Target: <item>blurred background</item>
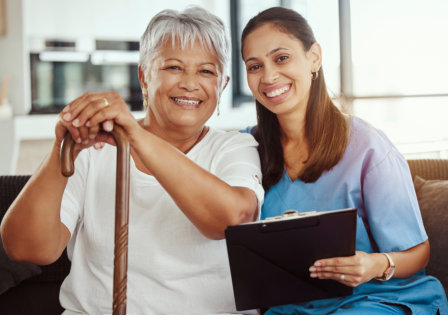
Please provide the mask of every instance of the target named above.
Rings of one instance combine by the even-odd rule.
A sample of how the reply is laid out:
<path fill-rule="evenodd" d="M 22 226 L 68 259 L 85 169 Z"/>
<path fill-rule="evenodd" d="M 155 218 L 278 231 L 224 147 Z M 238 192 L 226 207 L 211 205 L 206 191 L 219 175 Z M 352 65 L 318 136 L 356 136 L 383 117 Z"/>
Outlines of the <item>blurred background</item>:
<path fill-rule="evenodd" d="M 361 117 L 385 132 L 407 158 L 448 158 L 448 81 L 446 77 L 448 70 L 448 1 L 444 0 L 200 0 L 167 0 L 161 1 L 139 0 L 0 0 L 0 174 L 32 174 L 51 147 L 58 112 L 73 99 L 87 91 L 115 90 L 122 95 L 136 117 L 143 117 L 142 100 L 137 74 L 139 39 L 152 16 L 163 9 L 182 9 L 190 5 L 202 6 L 223 19 L 232 38 L 233 54 L 231 81 L 224 94 L 220 107 L 221 116 L 214 114 L 208 124 L 214 127 L 229 130 L 239 129 L 256 123 L 255 107 L 246 82 L 244 67 L 239 54 L 241 31 L 248 19 L 263 9 L 274 6 L 284 6 L 294 9 L 308 19 L 323 50 L 323 67 L 329 91 L 335 101 L 344 111 Z"/>

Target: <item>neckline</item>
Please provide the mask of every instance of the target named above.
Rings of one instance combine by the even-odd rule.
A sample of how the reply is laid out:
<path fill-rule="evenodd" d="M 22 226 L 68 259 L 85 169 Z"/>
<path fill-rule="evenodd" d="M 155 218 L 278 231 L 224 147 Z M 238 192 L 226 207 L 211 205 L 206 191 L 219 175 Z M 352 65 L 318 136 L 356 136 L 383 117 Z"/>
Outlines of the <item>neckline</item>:
<path fill-rule="evenodd" d="M 204 126 L 198 138 L 197 139 L 189 149 L 183 154 L 188 155 L 198 144 L 202 142 L 202 140 L 206 138 L 206 137 L 209 133 L 210 129 L 210 127 L 206 126 Z"/>
<path fill-rule="evenodd" d="M 140 182 L 142 182 L 148 184 L 148 179 L 152 179 L 150 183 L 158 183 L 156 179 L 153 175 L 147 174 L 138 169 L 132 156 L 131 157 L 131 171 L 132 173 L 132 168 L 135 173 L 135 175 L 133 176 L 136 181 L 141 180 Z M 204 125 L 204 129 L 206 127 L 206 131 L 203 131 L 204 134 L 199 138 L 198 139 L 194 145 L 190 148 L 188 152 L 184 153 L 184 155 L 191 159 L 191 155 L 201 147 L 205 140 L 207 140 L 210 136 L 208 135 L 211 135 L 210 131 L 213 130 L 211 127 L 205 126 Z"/>

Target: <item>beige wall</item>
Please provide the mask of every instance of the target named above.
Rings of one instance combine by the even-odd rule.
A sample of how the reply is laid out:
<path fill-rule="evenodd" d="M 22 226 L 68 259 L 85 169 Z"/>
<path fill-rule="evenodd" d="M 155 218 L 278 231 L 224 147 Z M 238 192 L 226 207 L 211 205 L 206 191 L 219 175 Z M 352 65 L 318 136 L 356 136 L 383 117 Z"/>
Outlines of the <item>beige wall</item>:
<path fill-rule="evenodd" d="M 45 140 L 22 140 L 19 144 L 19 150 L 17 163 L 16 170 L 16 174 L 33 174 L 43 160 L 49 152 L 54 141 L 50 139 Z"/>

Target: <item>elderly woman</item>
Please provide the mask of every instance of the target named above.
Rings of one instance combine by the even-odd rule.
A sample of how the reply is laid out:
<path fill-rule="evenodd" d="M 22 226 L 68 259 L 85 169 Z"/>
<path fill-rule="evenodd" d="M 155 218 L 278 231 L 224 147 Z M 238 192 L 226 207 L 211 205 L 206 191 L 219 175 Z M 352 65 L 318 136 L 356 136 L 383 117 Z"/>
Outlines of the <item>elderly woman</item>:
<path fill-rule="evenodd" d="M 152 19 L 141 39 L 139 77 L 147 110 L 146 118 L 136 121 L 117 93 L 88 93 L 75 100 L 64 109 L 56 128 L 56 140 L 50 153 L 6 215 L 1 228 L 6 251 L 13 259 L 47 265 L 58 258 L 66 246 L 72 264 L 71 271 L 61 286 L 60 300 L 67 313 L 111 314 L 112 291 L 115 165 L 116 148 L 107 144 L 101 150 L 93 150 L 92 145 L 103 147 L 102 142 L 113 144 L 113 140 L 98 128 L 110 131 L 115 123 L 124 128 L 131 145 L 131 176 L 127 312 L 133 314 L 210 314 L 236 312 L 225 246 L 224 230 L 227 226 L 255 220 L 263 200 L 257 144 L 251 135 L 215 130 L 204 125 L 214 111 L 228 80 L 226 71 L 229 58 L 229 44 L 222 22 L 215 16 L 196 6 L 181 13 L 169 10 L 162 11 Z M 59 158 L 60 144 L 67 129 L 77 143 L 75 174 L 68 180 L 61 176 Z"/>

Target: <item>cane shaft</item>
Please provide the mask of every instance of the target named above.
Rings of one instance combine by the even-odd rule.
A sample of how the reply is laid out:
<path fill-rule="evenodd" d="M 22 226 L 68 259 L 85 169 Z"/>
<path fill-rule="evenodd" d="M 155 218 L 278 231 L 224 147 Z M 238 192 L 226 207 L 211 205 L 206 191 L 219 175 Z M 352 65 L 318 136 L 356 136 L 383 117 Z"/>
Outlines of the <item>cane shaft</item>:
<path fill-rule="evenodd" d="M 113 291 L 113 314 L 126 314 L 127 271 L 128 261 L 128 234 L 129 212 L 129 184 L 130 162 L 130 147 L 124 130 L 120 127 L 116 125 L 111 133 L 114 138 L 117 145 L 116 191 L 115 210 L 115 237 L 114 260 Z M 74 149 L 75 143 L 68 132 L 64 139 L 61 152 L 61 171 L 64 176 L 69 177 L 74 173 Z"/>
<path fill-rule="evenodd" d="M 115 238 L 114 261 L 113 305 L 113 314 L 126 314 L 126 301 L 127 279 L 128 255 L 128 234 L 129 212 L 129 184 L 130 162 L 130 146 L 124 130 L 116 125 L 112 133 L 117 145 L 116 197 L 115 212 Z"/>

